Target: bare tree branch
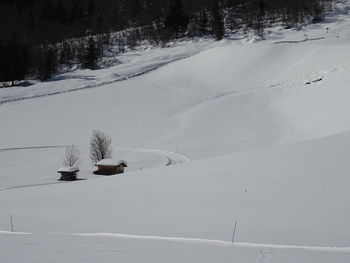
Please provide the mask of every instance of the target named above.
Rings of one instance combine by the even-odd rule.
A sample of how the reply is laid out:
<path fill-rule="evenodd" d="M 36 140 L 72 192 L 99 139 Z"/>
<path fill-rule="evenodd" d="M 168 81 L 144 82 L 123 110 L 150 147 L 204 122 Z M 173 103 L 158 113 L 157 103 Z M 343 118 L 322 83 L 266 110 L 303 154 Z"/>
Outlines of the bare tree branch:
<path fill-rule="evenodd" d="M 95 163 L 103 159 L 111 158 L 112 156 L 112 146 L 111 148 L 112 141 L 111 137 L 110 137 L 101 131 L 97 130 L 94 130 L 92 136 L 90 140 L 90 156 L 91 160 Z"/>
<path fill-rule="evenodd" d="M 81 157 L 81 153 L 80 151 L 76 145 L 72 144 L 66 148 L 65 155 L 63 159 L 63 165 L 67 167 L 72 167 L 80 165 L 81 161 L 80 155 Z"/>

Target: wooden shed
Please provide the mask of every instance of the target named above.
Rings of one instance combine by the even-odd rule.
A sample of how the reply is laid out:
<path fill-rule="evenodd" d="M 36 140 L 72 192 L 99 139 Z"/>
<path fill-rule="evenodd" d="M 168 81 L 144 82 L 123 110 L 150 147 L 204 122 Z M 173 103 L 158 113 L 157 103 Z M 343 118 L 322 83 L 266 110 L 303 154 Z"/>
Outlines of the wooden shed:
<path fill-rule="evenodd" d="M 94 174 L 105 175 L 112 175 L 124 173 L 125 166 L 126 168 L 127 166 L 127 162 L 123 160 L 117 161 L 116 161 L 109 159 L 104 159 L 95 164 L 96 168 L 97 166 L 97 171 L 94 172 Z"/>
<path fill-rule="evenodd" d="M 77 174 L 79 171 L 79 167 L 62 167 L 64 168 L 60 168 L 57 172 L 61 174 L 61 176 L 59 180 L 64 181 L 73 181 L 77 180 Z"/>

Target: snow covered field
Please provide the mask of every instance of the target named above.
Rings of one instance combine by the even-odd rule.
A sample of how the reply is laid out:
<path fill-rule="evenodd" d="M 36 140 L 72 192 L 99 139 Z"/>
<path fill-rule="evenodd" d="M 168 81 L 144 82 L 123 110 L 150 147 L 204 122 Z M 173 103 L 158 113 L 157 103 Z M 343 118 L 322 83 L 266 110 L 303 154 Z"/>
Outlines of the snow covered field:
<path fill-rule="evenodd" d="M 126 55 L 118 66 L 100 71 L 79 71 L 65 75 L 53 81 L 16 89 L 0 89 L 0 232 L 0 246 L 1 262 L 56 262 L 116 262 L 294 262 L 348 262 L 350 258 L 349 206 L 350 134 L 350 18 L 347 12 L 350 2 L 343 0 L 338 5 L 339 9 L 322 24 L 308 26 L 302 31 L 271 28 L 263 41 L 239 35 L 218 43 L 208 40 L 175 44 L 167 49 L 153 49 Z M 101 177 L 91 174 L 94 169 L 88 157 L 89 138 L 93 129 L 101 129 L 113 138 L 114 158 L 126 159 L 130 166 L 125 176 Z M 84 154 L 79 178 L 88 179 L 70 183 L 57 183 L 56 169 L 60 167 L 65 145 L 77 144 Z M 14 216 L 15 231 L 32 234 L 10 234 L 9 214 Z M 230 244 L 235 220 L 238 224 L 236 239 L 240 243 Z M 54 96 L 46 96 L 51 93 L 61 93 Z"/>
<path fill-rule="evenodd" d="M 49 184 L 53 184 L 64 183 L 56 181 L 60 175 L 53 173 L 53 167 L 57 168 L 61 166 L 61 161 L 64 155 L 65 150 L 65 146 L 39 146 L 37 147 L 9 148 L 0 150 L 1 161 L 0 166 L 1 173 L 0 176 L 0 190 L 16 188 L 39 186 Z M 168 166 L 182 163 L 186 163 L 190 161 L 188 158 L 179 154 L 172 152 L 150 149 L 144 149 L 125 147 L 114 148 L 114 155 L 121 159 L 125 159 L 129 160 L 128 171 L 142 170 L 162 166 Z M 89 161 L 89 149 L 86 147 L 80 147 L 82 154 L 82 158 L 85 160 L 80 167 L 80 174 L 79 179 L 83 180 L 97 178 L 98 176 L 92 174 L 93 169 L 91 161 Z"/>
<path fill-rule="evenodd" d="M 0 235 L 0 241 L 3 245 L 0 250 L 2 256 L 11 260 L 11 262 L 26 262 L 30 263 L 43 262 L 50 262 L 54 263 L 59 262 L 114 262 L 118 261 L 129 262 L 148 262 L 239 262 L 243 263 L 258 262 L 270 262 L 274 263 L 287 262 L 317 262 L 321 263 L 334 262 L 335 258 L 340 259 L 336 262 L 348 262 L 350 256 L 349 249 L 302 247 L 295 247 L 253 244 L 236 243 L 235 245 L 223 242 L 210 240 L 194 240 L 165 238 L 122 236 L 124 235 L 90 235 L 84 236 L 54 234 L 56 235 Z M 41 253 L 44 243 L 45 253 Z M 27 248 L 30 243 L 30 249 Z"/>
<path fill-rule="evenodd" d="M 10 231 L 9 213 L 14 215 L 14 230 L 35 235 L 15 235 L 0 232 L 1 252 L 10 263 L 28 257 L 34 262 L 47 254 L 54 263 L 58 252 L 64 254 L 63 258 L 92 262 L 98 257 L 103 262 L 112 262 L 117 259 L 135 263 L 142 257 L 146 262 L 161 261 L 177 262 L 186 258 L 192 262 L 211 262 L 217 257 L 219 262 L 237 260 L 244 262 L 266 262 L 342 262 L 347 262 L 350 257 L 348 224 L 350 217 L 348 201 L 348 187 L 350 179 L 348 175 L 350 133 L 306 142 L 242 153 L 175 166 L 134 172 L 121 176 L 31 188 L 22 188 L 0 191 L 0 229 Z M 239 221 L 235 240 L 242 243 L 230 245 L 234 221 Z M 70 234 L 83 233 L 78 238 Z M 270 246 L 261 244 L 275 244 Z"/>
<path fill-rule="evenodd" d="M 27 87 L 17 87 L 0 89 L 0 104 L 16 101 L 20 100 L 59 94 L 83 89 L 96 88 L 108 84 L 123 81 L 133 77 L 143 75 L 169 63 L 191 56 L 211 47 L 215 43 L 211 40 L 204 41 L 200 39 L 196 41 L 187 41 L 169 44 L 169 48 L 154 48 L 150 49 L 146 47 L 141 47 L 134 51 L 130 51 L 125 54 L 120 55 L 115 59 L 119 61 L 119 64 L 110 68 L 93 71 L 89 70 L 79 70 L 75 72 L 63 74 L 47 82 L 41 83 Z"/>

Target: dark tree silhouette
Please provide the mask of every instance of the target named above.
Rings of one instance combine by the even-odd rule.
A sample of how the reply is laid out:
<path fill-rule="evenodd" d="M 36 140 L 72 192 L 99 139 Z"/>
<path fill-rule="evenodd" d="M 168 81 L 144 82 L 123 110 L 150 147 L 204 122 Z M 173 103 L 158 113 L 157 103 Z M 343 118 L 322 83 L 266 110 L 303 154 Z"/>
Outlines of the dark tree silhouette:
<path fill-rule="evenodd" d="M 3 44 L 3 48 L 2 55 L 1 64 L 0 68 L 2 71 L 0 75 L 2 77 L 1 81 L 11 81 L 13 86 L 15 80 L 20 80 L 24 79 L 29 70 L 30 62 L 30 56 L 29 51 L 25 43 L 21 42 L 17 34 L 13 34 L 10 39 L 6 44 Z"/>
<path fill-rule="evenodd" d="M 86 69 L 91 69 L 93 70 L 98 68 L 99 52 L 99 50 L 93 37 L 91 37 L 88 39 L 88 43 L 83 55 L 82 67 Z"/>
<path fill-rule="evenodd" d="M 186 31 L 189 20 L 188 16 L 185 13 L 184 9 L 184 5 L 181 0 L 175 0 L 175 2 L 170 8 L 170 10 L 165 20 L 165 26 L 172 29 L 177 35 Z"/>
<path fill-rule="evenodd" d="M 218 2 L 219 1 L 215 1 L 215 2 L 212 9 L 212 22 L 211 24 L 213 33 L 217 41 L 223 39 L 224 35 L 224 25 L 223 18 L 221 14 L 220 9 Z"/>
<path fill-rule="evenodd" d="M 47 80 L 51 78 L 57 73 L 58 69 L 57 52 L 56 48 L 50 46 L 39 51 L 41 55 L 40 61 L 38 61 L 38 75 L 40 80 Z"/>
<path fill-rule="evenodd" d="M 186 32 L 188 37 L 201 36 L 211 34 L 218 40 L 224 37 L 224 28 L 234 30 L 238 29 L 251 30 L 256 34 L 262 35 L 266 26 L 275 21 L 281 21 L 285 27 L 301 28 L 306 21 L 317 23 L 324 19 L 326 11 L 335 0 L 187 0 L 40 0 L 0 0 L 0 34 L 2 41 L 0 53 L 0 81 L 11 81 L 23 79 L 27 75 L 37 78 L 45 79 L 63 69 L 68 69 L 73 65 L 79 63 L 86 68 L 96 68 L 98 64 L 99 48 L 104 45 L 98 36 L 125 29 L 123 38 L 118 41 L 119 53 L 125 51 L 125 45 L 135 46 L 144 39 L 162 46 L 172 39 L 183 36 Z M 55 55 L 58 65 L 58 71 L 47 70 L 45 74 L 39 68 L 46 64 L 51 65 Z M 53 55 L 45 47 L 49 46 L 56 50 Z M 86 38 L 96 35 L 88 45 Z M 13 38 L 13 32 L 17 33 L 17 38 Z M 78 48 L 81 42 L 83 49 Z"/>

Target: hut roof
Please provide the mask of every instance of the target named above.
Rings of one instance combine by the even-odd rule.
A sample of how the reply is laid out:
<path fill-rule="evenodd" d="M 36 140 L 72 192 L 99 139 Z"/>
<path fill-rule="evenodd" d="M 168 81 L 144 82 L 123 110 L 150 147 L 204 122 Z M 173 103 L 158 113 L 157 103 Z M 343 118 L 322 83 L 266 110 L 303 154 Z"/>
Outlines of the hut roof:
<path fill-rule="evenodd" d="M 108 159 L 104 159 L 100 161 L 95 164 L 95 166 L 107 166 L 111 167 L 115 166 L 124 165 L 126 168 L 127 166 L 127 162 L 123 160 L 115 161 L 117 160 Z"/>
<path fill-rule="evenodd" d="M 63 167 L 57 170 L 59 171 L 56 172 L 61 173 L 70 173 L 79 172 L 79 167 Z"/>

